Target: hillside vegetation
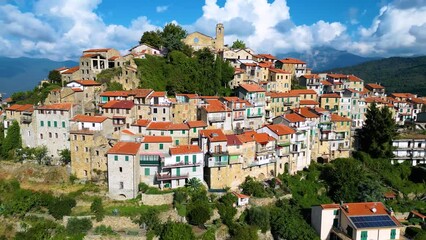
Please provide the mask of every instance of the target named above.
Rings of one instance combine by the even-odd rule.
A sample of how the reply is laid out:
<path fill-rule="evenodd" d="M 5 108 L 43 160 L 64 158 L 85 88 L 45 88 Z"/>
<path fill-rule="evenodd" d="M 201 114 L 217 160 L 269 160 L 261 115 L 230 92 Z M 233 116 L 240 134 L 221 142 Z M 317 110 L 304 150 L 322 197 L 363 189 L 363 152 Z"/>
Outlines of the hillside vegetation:
<path fill-rule="evenodd" d="M 426 56 L 407 58 L 399 57 L 394 57 L 373 61 L 366 62 L 355 66 L 340 68 L 329 70 L 326 72 L 331 72 L 356 75 L 361 78 L 367 83 L 380 83 L 385 86 L 388 93 L 393 92 L 409 92 L 425 96 L 426 94 Z"/>

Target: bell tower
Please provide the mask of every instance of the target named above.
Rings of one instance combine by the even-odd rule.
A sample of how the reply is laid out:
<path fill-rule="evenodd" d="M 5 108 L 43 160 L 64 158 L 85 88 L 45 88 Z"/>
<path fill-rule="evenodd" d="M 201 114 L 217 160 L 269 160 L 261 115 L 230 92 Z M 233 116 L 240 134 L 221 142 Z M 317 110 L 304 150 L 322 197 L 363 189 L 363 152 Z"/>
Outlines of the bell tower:
<path fill-rule="evenodd" d="M 224 49 L 224 27 L 222 23 L 218 23 L 216 26 L 216 34 L 215 45 L 215 49 L 216 51 L 220 51 Z"/>

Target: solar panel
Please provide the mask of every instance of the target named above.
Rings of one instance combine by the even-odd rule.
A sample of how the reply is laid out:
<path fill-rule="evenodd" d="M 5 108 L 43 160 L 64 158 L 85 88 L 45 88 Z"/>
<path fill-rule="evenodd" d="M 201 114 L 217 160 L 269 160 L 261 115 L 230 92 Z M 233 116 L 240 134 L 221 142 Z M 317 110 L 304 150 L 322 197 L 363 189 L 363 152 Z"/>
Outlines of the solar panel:
<path fill-rule="evenodd" d="M 368 216 L 350 217 L 351 221 L 352 221 L 356 228 L 367 228 L 388 227 L 395 227 L 397 226 L 393 220 L 387 215 L 377 215 L 373 216 Z"/>

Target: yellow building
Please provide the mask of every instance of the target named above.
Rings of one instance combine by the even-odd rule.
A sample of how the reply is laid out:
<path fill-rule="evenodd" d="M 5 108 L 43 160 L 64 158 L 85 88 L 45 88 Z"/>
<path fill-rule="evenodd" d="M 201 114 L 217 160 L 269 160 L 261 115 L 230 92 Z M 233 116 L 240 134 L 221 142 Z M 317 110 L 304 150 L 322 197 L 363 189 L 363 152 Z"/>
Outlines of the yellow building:
<path fill-rule="evenodd" d="M 280 69 L 276 69 L 273 68 L 269 69 L 269 74 L 267 88 L 267 92 L 287 92 L 292 89 L 291 88 L 291 73 Z"/>
<path fill-rule="evenodd" d="M 299 106 L 299 95 L 294 93 L 278 93 L 272 92 L 266 94 L 267 99 L 265 109 L 267 118 L 268 117 L 273 118 L 282 115 L 287 111 L 293 108 L 295 108 Z"/>
<path fill-rule="evenodd" d="M 199 50 L 205 48 L 214 49 L 212 50 L 218 51 L 222 51 L 224 48 L 224 28 L 223 24 L 219 23 L 216 26 L 216 37 L 214 38 L 199 32 L 195 32 L 187 35 L 187 37 L 182 41 L 186 44 L 190 46 L 195 50 Z"/>
<path fill-rule="evenodd" d="M 320 107 L 330 111 L 332 112 L 336 112 L 339 110 L 340 96 L 340 95 L 336 93 L 332 93 L 330 94 L 322 94 L 320 97 Z"/>

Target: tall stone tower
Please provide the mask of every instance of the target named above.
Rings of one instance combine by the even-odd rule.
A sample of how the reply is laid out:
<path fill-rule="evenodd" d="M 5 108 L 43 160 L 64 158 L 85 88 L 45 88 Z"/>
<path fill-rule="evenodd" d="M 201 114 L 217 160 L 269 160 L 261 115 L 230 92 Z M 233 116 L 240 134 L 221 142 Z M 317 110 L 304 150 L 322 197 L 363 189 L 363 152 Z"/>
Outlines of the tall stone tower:
<path fill-rule="evenodd" d="M 216 51 L 220 51 L 224 49 L 224 27 L 222 23 L 218 23 L 216 26 L 216 34 L 215 45 L 215 49 Z"/>

